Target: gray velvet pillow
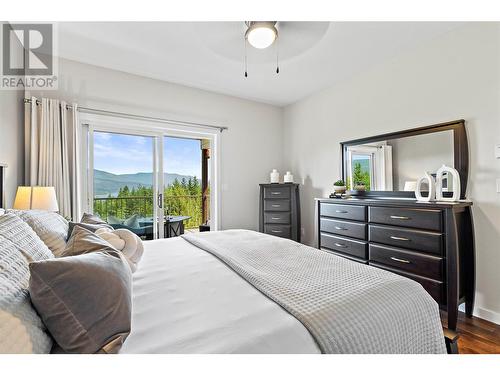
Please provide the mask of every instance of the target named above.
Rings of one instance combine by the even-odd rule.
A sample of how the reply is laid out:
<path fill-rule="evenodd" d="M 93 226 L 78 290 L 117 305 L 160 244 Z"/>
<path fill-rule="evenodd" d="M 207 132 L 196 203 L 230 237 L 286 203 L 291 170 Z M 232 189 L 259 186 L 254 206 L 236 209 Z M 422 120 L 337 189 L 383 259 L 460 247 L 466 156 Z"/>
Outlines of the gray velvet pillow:
<path fill-rule="evenodd" d="M 69 239 L 64 250 L 61 255 L 62 257 L 67 256 L 72 256 L 100 251 L 117 250 L 106 241 L 87 229 L 81 226 L 75 226 Z"/>
<path fill-rule="evenodd" d="M 88 213 L 84 213 L 80 221 L 81 223 L 90 224 L 107 224 L 106 221 L 105 221 L 97 215 L 90 214 Z"/>
<path fill-rule="evenodd" d="M 76 226 L 82 227 L 92 232 L 96 232 L 99 229 L 103 228 L 107 228 L 113 230 L 115 230 L 110 225 L 106 224 L 95 224 L 81 223 L 69 222 L 68 239 L 71 237 L 73 231 Z"/>
<path fill-rule="evenodd" d="M 131 326 L 131 273 L 127 262 L 119 252 L 112 250 L 58 258 L 30 263 L 30 281 L 29 286 L 31 301 L 54 339 L 65 353 L 117 353 L 130 332 Z"/>

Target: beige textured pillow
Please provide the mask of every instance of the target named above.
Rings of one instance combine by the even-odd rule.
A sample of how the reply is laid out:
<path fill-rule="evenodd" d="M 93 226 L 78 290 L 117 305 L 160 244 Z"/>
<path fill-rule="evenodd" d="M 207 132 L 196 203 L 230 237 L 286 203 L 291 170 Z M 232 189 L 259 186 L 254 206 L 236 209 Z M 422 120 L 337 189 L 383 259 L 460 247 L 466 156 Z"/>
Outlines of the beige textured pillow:
<path fill-rule="evenodd" d="M 14 214 L 20 218 L 29 225 L 56 257 L 64 251 L 69 227 L 67 220 L 57 213 L 49 212 L 48 211 L 34 210 L 23 211 L 19 210 L 7 210 L 8 213 Z"/>
<path fill-rule="evenodd" d="M 117 250 L 113 247 L 106 241 L 90 231 L 80 226 L 75 226 L 63 252 L 62 251 L 61 256 L 72 256 L 99 251 Z"/>
<path fill-rule="evenodd" d="M 131 273 L 127 262 L 119 252 L 112 250 L 57 258 L 44 261 L 30 263 L 30 293 L 32 302 L 52 336 L 63 351 L 67 353 L 116 353 L 130 332 L 131 326 Z"/>

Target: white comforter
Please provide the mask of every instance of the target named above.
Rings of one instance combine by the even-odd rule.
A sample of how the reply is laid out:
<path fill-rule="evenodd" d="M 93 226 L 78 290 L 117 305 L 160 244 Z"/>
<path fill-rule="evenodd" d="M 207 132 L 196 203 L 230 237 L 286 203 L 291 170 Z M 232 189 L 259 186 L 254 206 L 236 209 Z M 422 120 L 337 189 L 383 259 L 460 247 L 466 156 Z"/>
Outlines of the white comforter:
<path fill-rule="evenodd" d="M 145 251 L 133 280 L 133 298 L 132 331 L 119 353 L 301 353 L 320 353 L 315 341 L 303 325 L 278 305 L 263 295 L 220 261 L 210 254 L 193 246 L 181 238 L 168 239 L 145 242 Z"/>

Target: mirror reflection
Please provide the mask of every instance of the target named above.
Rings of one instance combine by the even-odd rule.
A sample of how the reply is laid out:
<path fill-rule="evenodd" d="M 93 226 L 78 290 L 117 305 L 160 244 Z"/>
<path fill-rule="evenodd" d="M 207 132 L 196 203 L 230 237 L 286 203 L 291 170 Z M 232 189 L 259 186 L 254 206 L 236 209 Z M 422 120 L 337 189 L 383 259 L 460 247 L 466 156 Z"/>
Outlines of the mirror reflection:
<path fill-rule="evenodd" d="M 349 145 L 344 148 L 345 172 L 345 178 L 348 190 L 369 191 L 415 191 L 416 182 L 426 171 L 435 176 L 436 172 L 443 164 L 454 167 L 454 147 L 453 130 L 446 131 L 438 132 L 357 145 Z M 450 183 L 444 182 L 444 186 L 447 191 L 453 191 L 450 178 Z"/>

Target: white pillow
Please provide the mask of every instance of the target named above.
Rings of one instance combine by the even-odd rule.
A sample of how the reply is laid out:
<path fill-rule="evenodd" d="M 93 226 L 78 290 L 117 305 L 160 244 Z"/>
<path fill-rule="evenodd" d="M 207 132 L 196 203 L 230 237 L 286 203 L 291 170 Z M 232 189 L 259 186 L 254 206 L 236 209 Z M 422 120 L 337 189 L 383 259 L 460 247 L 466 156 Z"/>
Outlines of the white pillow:
<path fill-rule="evenodd" d="M 128 262 L 132 272 L 136 271 L 138 263 L 142 257 L 144 250 L 142 240 L 134 233 L 127 229 L 110 230 L 109 228 L 100 228 L 94 233 L 97 235 L 123 254 Z"/>
<path fill-rule="evenodd" d="M 7 214 L 0 216 L 0 353 L 49 353 L 52 346 L 52 340 L 40 318 L 31 304 L 28 292 L 29 274 L 28 261 L 46 259 L 54 257 L 32 230 L 21 220 L 13 215 Z"/>

